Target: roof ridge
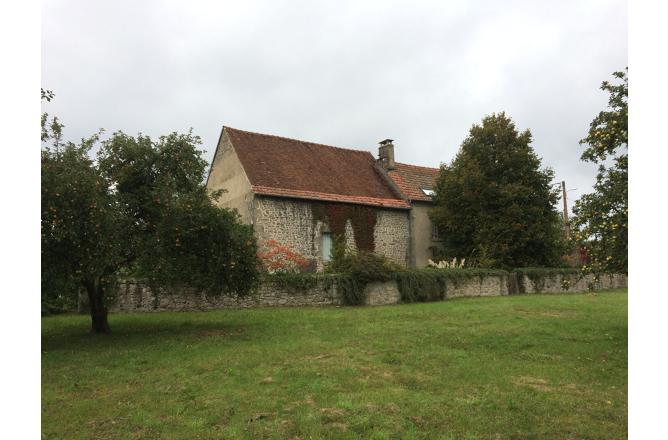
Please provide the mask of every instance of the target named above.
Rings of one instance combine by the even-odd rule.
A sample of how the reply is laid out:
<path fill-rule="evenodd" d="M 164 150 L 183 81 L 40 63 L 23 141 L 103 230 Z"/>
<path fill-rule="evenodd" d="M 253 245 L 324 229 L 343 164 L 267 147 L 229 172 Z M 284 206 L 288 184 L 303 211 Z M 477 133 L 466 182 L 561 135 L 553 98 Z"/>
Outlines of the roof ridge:
<path fill-rule="evenodd" d="M 229 129 L 235 131 L 251 134 L 265 136 L 297 142 L 301 142 L 314 145 L 319 146 L 358 153 L 364 153 L 369 154 L 373 159 L 373 154 L 366 150 L 362 150 L 345 147 L 339 147 L 315 142 L 282 136 L 272 134 L 262 133 L 239 129 L 224 125 L 222 130 Z"/>
<path fill-rule="evenodd" d="M 440 171 L 440 168 L 436 168 L 423 166 L 410 164 L 395 162 L 395 165 L 401 165 L 414 168 L 418 168 L 433 171 Z"/>

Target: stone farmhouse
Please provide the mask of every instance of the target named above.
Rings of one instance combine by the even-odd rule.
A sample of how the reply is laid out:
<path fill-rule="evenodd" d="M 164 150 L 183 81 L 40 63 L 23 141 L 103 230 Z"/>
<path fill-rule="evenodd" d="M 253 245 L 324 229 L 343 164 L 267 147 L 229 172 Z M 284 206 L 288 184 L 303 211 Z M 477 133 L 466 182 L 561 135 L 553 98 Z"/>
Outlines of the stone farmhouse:
<path fill-rule="evenodd" d="M 425 267 L 438 245 L 438 235 L 429 218 L 428 212 L 432 204 L 431 196 L 438 169 L 398 163 L 394 159 L 394 146 L 390 138 L 380 142 L 377 160 L 370 152 L 330 146 L 299 140 L 223 127 L 207 180 L 207 189 L 225 191 L 218 202 L 221 207 L 236 208 L 244 222 L 253 226 L 259 245 L 273 239 L 311 260 L 318 271 L 330 257 L 333 237 L 344 235 L 347 248 L 377 252 L 402 265 L 412 267 Z"/>

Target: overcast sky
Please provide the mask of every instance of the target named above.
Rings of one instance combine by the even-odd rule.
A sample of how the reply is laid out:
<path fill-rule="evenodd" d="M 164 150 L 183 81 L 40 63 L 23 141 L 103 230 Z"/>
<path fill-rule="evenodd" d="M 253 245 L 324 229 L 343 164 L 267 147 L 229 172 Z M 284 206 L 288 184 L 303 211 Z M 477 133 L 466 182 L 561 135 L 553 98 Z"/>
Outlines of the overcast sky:
<path fill-rule="evenodd" d="M 447 1 L 432 2 L 288 1 L 251 2 L 87 1 L 50 0 L 42 4 L 42 86 L 56 92 L 56 99 L 42 108 L 65 122 L 65 138 L 78 139 L 103 127 L 109 132 L 120 130 L 133 135 L 140 132 L 154 136 L 192 128 L 202 139 L 207 161 L 211 160 L 222 125 L 377 153 L 377 141 L 394 138 L 397 161 L 434 167 L 451 161 L 472 125 L 493 112 L 506 111 L 520 129 L 531 129 L 534 149 L 556 173 L 556 180 L 567 180 L 570 201 L 591 190 L 597 167 L 578 161 L 583 148 L 578 145 L 593 117 L 607 105 L 607 95 L 599 89 L 601 82 L 627 65 L 627 7 L 624 1 Z"/>

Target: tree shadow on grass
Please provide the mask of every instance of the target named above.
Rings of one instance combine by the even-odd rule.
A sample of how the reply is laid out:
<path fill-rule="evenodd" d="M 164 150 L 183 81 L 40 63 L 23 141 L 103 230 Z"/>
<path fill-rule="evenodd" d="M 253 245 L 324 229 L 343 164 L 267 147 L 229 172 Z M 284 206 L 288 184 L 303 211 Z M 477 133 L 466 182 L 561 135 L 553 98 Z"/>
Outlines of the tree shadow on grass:
<path fill-rule="evenodd" d="M 110 314 L 111 334 L 97 334 L 90 332 L 90 323 L 77 320 L 78 325 L 69 325 L 42 333 L 41 344 L 42 352 L 50 352 L 63 350 L 88 351 L 106 350 L 110 348 L 119 349 L 130 349 L 157 344 L 184 343 L 182 344 L 195 343 L 205 340 L 213 339 L 222 341 L 249 340 L 261 337 L 265 330 L 261 324 L 242 324 L 226 322 L 222 319 L 212 319 L 208 320 L 183 318 L 155 319 L 150 315 L 146 320 L 147 314 L 137 314 L 128 319 L 127 315 L 117 319 Z"/>

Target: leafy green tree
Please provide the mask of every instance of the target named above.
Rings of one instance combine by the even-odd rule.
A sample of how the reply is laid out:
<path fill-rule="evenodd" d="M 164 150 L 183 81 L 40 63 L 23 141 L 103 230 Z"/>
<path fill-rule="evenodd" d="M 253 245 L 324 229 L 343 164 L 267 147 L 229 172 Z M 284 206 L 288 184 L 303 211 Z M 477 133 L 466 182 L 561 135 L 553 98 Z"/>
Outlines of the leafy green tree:
<path fill-rule="evenodd" d="M 531 134 L 529 130 L 519 133 L 511 119 L 502 113 L 484 117 L 481 125 L 474 124 L 451 165 L 442 165 L 436 184 L 435 208 L 430 213 L 442 236 L 445 255 L 477 261 L 480 266 L 493 267 L 553 266 L 559 264 L 565 249 L 562 225 L 559 214 L 555 207 L 558 197 L 558 189 L 551 186 L 553 171 L 549 168 L 541 170 L 541 161 L 531 146 Z"/>
<path fill-rule="evenodd" d="M 135 138 L 119 132 L 103 143 L 95 161 L 91 157 L 91 149 L 99 142 L 99 134 L 77 144 L 61 141 L 62 125 L 54 118 L 42 117 L 43 140 L 51 143 L 42 147 L 42 281 L 43 303 L 52 306 L 74 303 L 81 288 L 87 293 L 93 332 L 108 333 L 107 307 L 114 284 L 122 276 L 133 275 L 147 278 L 154 287 L 193 287 L 211 294 L 246 294 L 255 287 L 258 280 L 256 246 L 251 227 L 241 223 L 236 211 L 218 208 L 213 202 L 219 194 L 208 194 L 204 182 L 206 164 L 197 148 L 201 141 L 190 133 L 162 136 L 156 142 L 143 134 Z"/>
<path fill-rule="evenodd" d="M 95 167 L 87 152 L 97 139 L 93 137 L 84 141 L 79 145 L 68 144 L 51 148 L 43 148 L 41 156 L 41 173 L 42 303 L 47 312 L 69 307 L 77 303 L 77 295 L 81 286 L 94 290 L 94 284 L 104 284 L 113 273 L 120 260 L 121 232 L 119 228 L 117 205 L 108 185 Z M 90 307 L 94 325 L 101 331 L 108 331 L 106 324 L 106 312 L 99 302 L 99 295 L 89 295 Z M 105 317 L 99 316 L 104 311 Z"/>
<path fill-rule="evenodd" d="M 628 86 L 627 71 L 612 73 L 619 83 L 602 82 L 601 89 L 610 94 L 608 109 L 599 113 L 592 122 L 587 136 L 579 142 L 586 147 L 581 157 L 582 160 L 599 164 L 594 192 L 583 196 L 575 203 L 572 225 L 574 232 L 573 237 L 577 244 L 586 248 L 591 261 L 585 270 L 593 272 L 615 272 L 626 273 L 628 269 Z"/>

